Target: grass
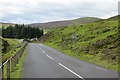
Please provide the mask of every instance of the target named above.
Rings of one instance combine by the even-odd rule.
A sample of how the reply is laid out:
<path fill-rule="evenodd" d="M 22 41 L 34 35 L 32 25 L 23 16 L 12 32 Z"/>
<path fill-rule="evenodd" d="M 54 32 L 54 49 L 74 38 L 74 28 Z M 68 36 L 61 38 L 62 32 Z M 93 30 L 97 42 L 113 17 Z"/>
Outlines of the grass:
<path fill-rule="evenodd" d="M 11 74 L 11 78 L 17 78 L 21 78 L 23 65 L 24 61 L 27 51 L 27 47 L 26 47 L 23 54 L 18 63 L 14 69 L 13 73 L 12 71 Z M 15 80 L 16 80 L 17 79 L 15 79 Z"/>
<path fill-rule="evenodd" d="M 56 45 L 52 43 L 48 43 L 45 45 L 51 46 L 51 47 L 56 49 L 62 52 L 63 52 L 63 53 L 76 58 L 80 60 L 81 60 L 92 63 L 93 64 L 95 64 L 102 67 L 113 70 L 118 71 L 118 63 L 117 65 L 115 64 L 116 65 L 108 63 L 106 60 L 101 60 L 99 56 L 100 56 L 100 54 L 96 54 L 99 55 L 95 57 L 94 55 L 86 54 L 82 53 L 80 54 L 74 53 L 70 50 L 64 50 Z"/>
<path fill-rule="evenodd" d="M 22 43 L 17 40 L 19 39 L 10 39 L 6 38 L 3 40 L 6 40 L 9 44 L 8 48 L 6 52 L 6 53 L 3 54 L 3 59 L 2 60 L 3 62 L 9 58 L 13 55 L 18 51 L 20 50 L 22 46 L 21 45 Z"/>
<path fill-rule="evenodd" d="M 10 76 L 11 80 L 15 80 L 13 79 L 17 80 L 15 79 L 20 79 L 21 77 L 23 64 L 25 56 L 27 52 L 27 47 L 26 47 L 21 58 L 19 59 L 18 64 L 17 63 L 13 70 L 12 72 L 10 67 Z M 6 72 L 7 68 L 7 64 L 5 64 L 4 67 L 4 78 L 5 80 L 7 78 L 6 73 L 7 75 L 7 70 Z M 10 65 L 12 64 L 11 62 Z"/>
<path fill-rule="evenodd" d="M 11 70 L 10 76 L 11 80 L 17 80 L 15 79 L 19 80 L 21 77 L 22 73 L 22 69 L 25 56 L 27 52 L 27 46 L 24 51 L 22 56 L 19 61 L 18 64 L 17 63 L 13 70 L 12 72 Z M 6 73 L 7 65 L 4 65 L 4 77 L 6 80 L 7 75 L 6 77 Z"/>
<path fill-rule="evenodd" d="M 44 34 L 47 34 L 49 31 L 49 29 L 44 29 L 43 33 L 44 31 Z"/>
<path fill-rule="evenodd" d="M 55 28 L 50 30 L 50 35 L 45 42 L 45 44 L 55 48 L 58 49 L 66 54 L 70 55 L 82 60 L 93 63 L 97 65 L 102 66 L 106 68 L 118 71 L 118 56 L 119 58 L 118 45 L 119 47 L 117 40 L 118 42 L 118 30 L 117 32 L 118 26 L 118 19 L 117 17 L 113 17 L 113 18 L 108 19 L 94 22 L 86 24 L 80 25 L 69 26 L 60 28 Z M 75 54 L 74 51 L 74 43 L 72 38 L 70 37 L 74 34 L 72 33 L 75 32 L 77 37 L 76 41 Z"/>
<path fill-rule="evenodd" d="M 5 23 L 7 24 L 1 24 L 0 22 L 0 28 L 6 28 L 10 26 L 10 25 L 13 26 L 15 25 L 13 24 L 9 24 Z"/>

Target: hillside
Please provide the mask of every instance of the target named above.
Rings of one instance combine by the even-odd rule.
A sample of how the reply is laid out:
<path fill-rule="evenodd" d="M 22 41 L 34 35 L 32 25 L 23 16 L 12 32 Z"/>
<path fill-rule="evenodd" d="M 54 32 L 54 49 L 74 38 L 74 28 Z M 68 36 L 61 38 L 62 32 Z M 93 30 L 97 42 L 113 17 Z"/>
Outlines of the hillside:
<path fill-rule="evenodd" d="M 1 38 L 2 40 L 2 46 L 1 44 L 2 48 L 1 46 L 2 50 L 1 48 L 2 52 L 1 50 L 2 54 L 2 60 L 3 62 L 7 59 L 9 58 L 14 54 L 20 49 L 21 49 L 22 45 L 22 42 L 18 39 L 5 38 Z"/>
<path fill-rule="evenodd" d="M 14 26 L 12 25 L 16 25 L 12 23 L 8 23 L 0 22 L 0 28 L 4 27 L 5 28 L 11 25 Z"/>
<path fill-rule="evenodd" d="M 117 16 L 107 19 L 94 22 L 87 24 L 78 25 L 63 27 L 65 28 L 57 28 L 53 29 L 44 36 L 41 38 L 45 38 L 41 40 L 45 42 L 45 44 L 55 48 L 69 55 L 73 56 L 82 60 L 84 60 L 101 66 L 115 70 L 118 70 L 118 56 L 119 58 L 118 48 L 117 48 L 119 45 L 117 41 L 118 41 L 118 16 Z M 74 32 L 76 33 L 76 41 L 74 41 L 72 37 Z"/>
<path fill-rule="evenodd" d="M 72 20 L 60 21 L 51 22 L 43 23 L 36 23 L 30 24 L 30 26 L 44 28 L 48 28 L 61 27 L 70 26 L 70 25 L 83 24 L 88 23 L 100 20 L 100 18 L 90 17 L 85 17 L 83 18 L 76 19 Z"/>

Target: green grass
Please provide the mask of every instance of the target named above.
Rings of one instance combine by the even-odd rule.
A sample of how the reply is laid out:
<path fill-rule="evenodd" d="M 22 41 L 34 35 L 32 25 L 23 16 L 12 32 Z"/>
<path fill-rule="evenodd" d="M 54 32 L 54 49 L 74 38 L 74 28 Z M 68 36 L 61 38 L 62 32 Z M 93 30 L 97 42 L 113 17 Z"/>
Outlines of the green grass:
<path fill-rule="evenodd" d="M 17 40 L 19 39 L 10 39 L 6 38 L 3 40 L 6 40 L 9 44 L 8 48 L 6 52 L 6 53 L 3 54 L 3 59 L 2 60 L 3 62 L 9 58 L 13 55 L 18 51 L 20 50 L 22 46 L 21 45 L 22 43 Z"/>
<path fill-rule="evenodd" d="M 117 65 L 112 63 L 112 64 L 109 63 L 105 60 L 101 60 L 100 55 L 102 54 L 96 54 L 99 56 L 94 57 L 96 56 L 88 54 L 80 53 L 81 54 L 74 53 L 70 50 L 65 50 L 52 43 L 48 43 L 45 45 L 51 46 L 51 47 L 56 49 L 62 52 L 63 52 L 63 53 L 76 58 L 84 61 L 89 62 L 93 64 L 95 64 L 102 67 L 113 70 L 118 71 L 118 63 Z"/>
<path fill-rule="evenodd" d="M 27 52 L 27 46 L 24 51 L 22 56 L 19 61 L 18 64 L 16 64 L 16 66 L 14 68 L 13 71 L 10 72 L 10 78 L 12 78 L 11 80 L 14 80 L 15 79 L 15 80 L 18 79 L 19 80 L 21 78 L 21 74 L 22 74 L 22 68 L 23 68 L 24 57 L 25 58 Z M 6 74 L 8 73 L 6 71 L 7 70 L 7 64 L 4 65 L 4 77 L 6 79 L 7 78 Z M 10 63 L 10 64 L 12 64 Z M 15 78 L 13 79 L 13 78 Z"/>
<path fill-rule="evenodd" d="M 61 51 L 68 55 L 73 56 L 79 59 L 84 60 L 88 62 L 90 62 L 100 66 L 114 70 L 118 71 L 118 55 L 119 57 L 118 48 L 118 30 L 117 32 L 118 24 L 118 19 L 117 17 L 113 17 L 113 18 L 108 19 L 94 22 L 82 25 L 66 26 L 68 27 L 60 28 L 55 28 L 50 30 L 50 35 L 47 39 L 45 43 L 45 44 L 60 50 Z M 76 36 L 77 36 L 76 42 L 75 53 L 74 52 L 74 43 L 72 38 L 71 37 L 73 34 L 73 32 L 76 32 Z"/>
<path fill-rule="evenodd" d="M 10 25 L 14 26 L 14 24 L 9 24 L 5 23 L 7 24 L 0 24 L 0 28 L 6 28 L 10 26 Z"/>
<path fill-rule="evenodd" d="M 44 29 L 43 33 L 44 31 L 44 34 L 47 34 L 49 31 L 49 29 Z"/>
<path fill-rule="evenodd" d="M 21 78 L 22 74 L 22 70 L 24 61 L 27 51 L 27 47 L 26 47 L 23 54 L 18 63 L 14 69 L 13 73 L 12 71 L 11 74 L 11 78 Z"/>

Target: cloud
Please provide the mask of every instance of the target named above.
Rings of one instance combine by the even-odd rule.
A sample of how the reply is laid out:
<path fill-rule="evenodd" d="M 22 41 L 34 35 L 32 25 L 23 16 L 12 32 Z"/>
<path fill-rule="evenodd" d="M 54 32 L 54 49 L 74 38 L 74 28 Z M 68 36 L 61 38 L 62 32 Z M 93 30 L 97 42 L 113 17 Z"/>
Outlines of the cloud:
<path fill-rule="evenodd" d="M 63 20 L 71 19 L 76 18 L 84 17 L 89 16 L 103 18 L 108 18 L 110 17 L 118 14 L 118 5 L 117 5 L 119 0 L 90 0 L 92 1 L 86 0 L 0 0 L 0 8 L 1 6 L 0 13 L 1 11 L 0 16 L 1 17 L 3 22 L 9 22 L 22 23 L 26 23 L 41 22 L 41 23 L 45 22 Z"/>

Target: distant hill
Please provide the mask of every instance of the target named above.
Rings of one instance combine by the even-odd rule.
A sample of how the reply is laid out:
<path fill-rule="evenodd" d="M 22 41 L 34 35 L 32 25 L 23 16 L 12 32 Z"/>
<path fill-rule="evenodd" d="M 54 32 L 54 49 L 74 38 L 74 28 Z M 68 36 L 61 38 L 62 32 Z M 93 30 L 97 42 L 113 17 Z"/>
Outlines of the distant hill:
<path fill-rule="evenodd" d="M 84 18 L 80 18 L 72 20 L 71 21 L 75 24 L 82 24 L 91 23 L 92 22 L 102 20 L 100 18 L 92 17 L 82 17 Z"/>
<path fill-rule="evenodd" d="M 44 23 L 37 23 L 27 24 L 33 27 L 45 28 L 49 28 L 62 27 L 74 25 L 77 25 L 89 23 L 101 20 L 100 18 L 92 17 L 82 17 L 84 18 L 80 18 L 72 20 L 61 21 L 57 21 Z M 8 27 L 10 25 L 16 25 L 13 23 L 8 23 L 0 22 L 0 29 L 3 25 L 3 27 Z"/>
<path fill-rule="evenodd" d="M 13 23 L 8 23 L 0 22 L 0 28 L 5 27 L 7 27 L 11 25 L 16 25 Z"/>
<path fill-rule="evenodd" d="M 72 20 L 60 21 L 51 22 L 43 23 L 38 23 L 28 24 L 33 27 L 47 28 L 61 27 L 63 27 L 73 25 L 78 25 L 76 24 L 80 25 L 78 24 L 84 24 L 96 21 L 100 20 L 100 18 L 92 17 L 82 17 L 84 18 L 80 18 Z"/>

